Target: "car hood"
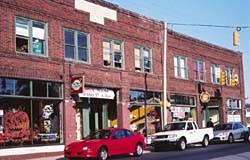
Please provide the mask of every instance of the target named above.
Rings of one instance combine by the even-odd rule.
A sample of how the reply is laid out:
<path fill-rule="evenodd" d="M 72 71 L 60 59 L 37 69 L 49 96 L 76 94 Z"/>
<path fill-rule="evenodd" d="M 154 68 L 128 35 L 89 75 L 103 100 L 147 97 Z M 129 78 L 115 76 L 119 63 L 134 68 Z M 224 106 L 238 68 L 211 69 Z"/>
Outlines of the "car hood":
<path fill-rule="evenodd" d="M 166 131 L 158 132 L 152 135 L 157 136 L 164 135 L 177 134 L 182 132 L 186 130 L 177 130 L 175 131 Z"/>
<path fill-rule="evenodd" d="M 85 140 L 73 142 L 68 145 L 67 144 L 67 148 L 73 149 L 76 148 L 82 148 L 83 146 L 87 146 L 91 145 L 100 144 L 106 140 L 104 139 L 93 139 L 91 140 Z"/>
<path fill-rule="evenodd" d="M 214 131 L 214 134 L 215 136 L 223 133 L 226 134 L 224 133 L 228 133 L 232 130 L 216 130 L 218 131 Z"/>

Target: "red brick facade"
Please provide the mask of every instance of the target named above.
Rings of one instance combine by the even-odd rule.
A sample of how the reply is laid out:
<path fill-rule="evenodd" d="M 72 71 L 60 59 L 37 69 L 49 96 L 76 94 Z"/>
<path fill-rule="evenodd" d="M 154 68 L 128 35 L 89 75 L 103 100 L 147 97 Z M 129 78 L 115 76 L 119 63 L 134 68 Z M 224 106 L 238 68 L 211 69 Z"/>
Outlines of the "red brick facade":
<path fill-rule="evenodd" d="M 86 86 L 101 88 L 107 88 L 115 91 L 117 98 L 115 103 L 117 108 L 118 126 L 129 128 L 130 122 L 129 102 L 130 90 L 137 90 L 157 92 L 163 92 L 162 86 L 163 76 L 163 43 L 164 23 L 160 21 L 150 19 L 141 15 L 122 9 L 110 3 L 105 2 L 101 0 L 87 0 L 89 1 L 117 11 L 117 21 L 104 19 L 104 25 L 94 23 L 89 20 L 89 13 L 75 9 L 75 5 L 74 0 L 62 1 L 64 0 L 45 0 L 41 1 L 35 0 L 24 3 L 24 0 L 1 0 L 0 6 L 0 77 L 15 78 L 50 81 L 62 83 L 64 88 L 62 108 L 63 117 L 62 121 L 63 125 L 63 144 L 68 144 L 76 139 L 76 102 L 72 98 L 70 94 L 70 75 L 84 75 Z M 197 83 L 193 80 L 192 63 L 192 59 L 198 59 L 206 62 L 206 82 L 201 84 L 211 95 L 214 95 L 214 89 L 218 88 L 221 92 L 221 105 L 219 108 L 220 122 L 226 122 L 226 98 L 242 99 L 242 111 L 244 111 L 244 82 L 243 75 L 242 54 L 216 46 L 172 31 L 168 31 L 167 70 L 167 90 L 168 94 L 176 93 L 195 96 L 197 103 L 197 122 L 201 125 L 202 121 L 201 106 L 197 89 Z M 43 22 L 48 24 L 48 56 L 38 56 L 15 52 L 15 16 L 26 18 Z M 89 64 L 65 60 L 64 55 L 64 28 L 68 28 L 89 34 L 91 47 L 90 52 L 91 59 Z M 119 69 L 103 66 L 103 51 L 102 42 L 104 37 L 122 41 L 124 45 L 124 67 Z M 239 75 L 240 83 L 240 87 L 235 88 L 229 87 L 223 87 L 211 84 L 210 65 L 213 63 L 219 64 L 223 67 L 228 66 L 235 68 Z M 135 71 L 134 49 L 135 45 L 145 46 L 152 49 L 152 73 L 145 74 L 142 72 Z M 189 77 L 188 80 L 178 79 L 174 78 L 174 55 L 176 54 L 188 57 L 188 73 Z M 145 75 L 147 82 L 147 86 L 145 86 Z M 242 112 L 242 117 L 245 117 L 245 112 Z M 245 124 L 245 118 L 241 119 Z"/>

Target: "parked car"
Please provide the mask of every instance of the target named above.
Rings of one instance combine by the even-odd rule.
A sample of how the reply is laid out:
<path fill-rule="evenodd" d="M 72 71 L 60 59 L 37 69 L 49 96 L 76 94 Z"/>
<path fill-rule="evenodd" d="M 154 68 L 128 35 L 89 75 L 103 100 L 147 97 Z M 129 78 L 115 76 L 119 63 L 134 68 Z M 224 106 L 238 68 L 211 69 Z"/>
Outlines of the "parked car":
<path fill-rule="evenodd" d="M 179 122 L 174 122 L 170 123 L 165 126 L 163 131 L 153 134 L 152 139 L 152 145 L 154 146 L 154 150 L 157 151 L 161 149 L 163 147 L 173 146 L 177 146 L 180 150 L 185 150 L 187 144 L 201 143 L 205 148 L 209 145 L 209 141 L 213 138 L 213 129 L 211 128 L 207 128 L 199 129 L 198 126 L 195 121 L 181 121 Z"/>
<path fill-rule="evenodd" d="M 106 160 L 109 156 L 125 154 L 133 153 L 134 156 L 141 156 L 146 146 L 144 138 L 140 133 L 137 133 L 127 129 L 119 128 L 112 128 L 108 129 L 105 129 L 96 131 L 92 133 L 83 140 L 74 142 L 66 146 L 64 150 L 64 157 L 67 158 L 71 159 L 76 158 L 96 158 L 100 160 Z"/>
<path fill-rule="evenodd" d="M 232 143 L 235 141 L 233 140 L 241 139 L 245 139 L 243 140 L 248 141 L 249 139 L 249 129 L 241 124 L 241 123 L 236 122 L 232 122 L 230 123 L 223 123 L 215 125 L 214 130 L 214 137 L 213 141 L 222 141 Z"/>

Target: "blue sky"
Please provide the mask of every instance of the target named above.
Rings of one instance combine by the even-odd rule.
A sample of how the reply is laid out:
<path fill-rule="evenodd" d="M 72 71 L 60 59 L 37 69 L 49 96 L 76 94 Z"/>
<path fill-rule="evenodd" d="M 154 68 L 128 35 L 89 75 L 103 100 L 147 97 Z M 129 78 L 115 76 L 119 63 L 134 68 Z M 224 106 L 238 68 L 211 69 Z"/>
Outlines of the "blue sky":
<path fill-rule="evenodd" d="M 229 26 L 238 26 L 242 27 L 246 26 L 249 28 L 242 28 L 240 32 L 240 46 L 233 46 L 232 40 L 233 28 L 202 27 L 188 26 L 173 25 L 169 24 L 168 27 L 178 32 L 212 43 L 222 47 L 237 51 L 243 52 L 244 81 L 245 79 L 245 97 L 249 97 L 246 102 L 250 104 L 250 67 L 248 66 L 250 62 L 250 10 L 249 8 L 250 4 L 250 0 L 190 0 L 122 0 L 106 0 L 123 8 L 127 9 L 154 19 L 161 20 L 170 23 L 198 24 L 210 25 Z"/>

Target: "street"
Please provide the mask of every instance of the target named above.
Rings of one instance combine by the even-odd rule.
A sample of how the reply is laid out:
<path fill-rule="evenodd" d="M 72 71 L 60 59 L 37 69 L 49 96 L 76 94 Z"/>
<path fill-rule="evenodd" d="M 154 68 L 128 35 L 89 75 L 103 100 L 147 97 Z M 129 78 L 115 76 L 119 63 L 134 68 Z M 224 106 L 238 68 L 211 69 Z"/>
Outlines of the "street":
<path fill-rule="evenodd" d="M 199 145 L 191 146 L 190 146 L 184 151 L 180 151 L 172 149 L 162 150 L 164 151 L 158 152 L 153 152 L 153 148 L 151 146 L 147 149 L 142 157 L 133 157 L 129 155 L 119 156 L 111 158 L 109 159 L 114 160 L 236 160 L 234 159 L 241 160 L 249 160 L 250 158 L 250 143 L 238 142 L 231 144 L 212 144 L 205 148 Z M 36 160 L 40 160 L 44 159 L 49 160 L 65 160 L 62 155 L 61 157 L 57 157 L 34 159 Z"/>

